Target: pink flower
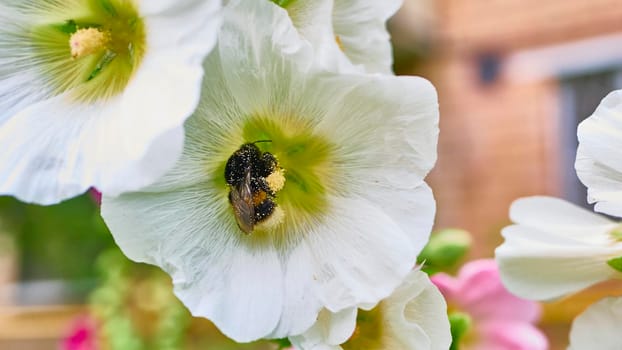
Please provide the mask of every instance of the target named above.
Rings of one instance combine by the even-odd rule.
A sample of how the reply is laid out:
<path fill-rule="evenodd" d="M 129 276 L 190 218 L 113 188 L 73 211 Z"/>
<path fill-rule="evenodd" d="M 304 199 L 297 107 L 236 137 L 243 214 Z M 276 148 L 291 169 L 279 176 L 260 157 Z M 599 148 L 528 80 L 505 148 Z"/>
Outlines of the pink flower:
<path fill-rule="evenodd" d="M 89 194 L 95 203 L 99 206 L 101 205 L 102 195 L 102 194 L 99 190 L 94 187 L 91 187 L 89 191 L 88 190 Z"/>
<path fill-rule="evenodd" d="M 81 316 L 76 318 L 71 326 L 69 334 L 63 341 L 62 348 L 64 350 L 98 350 L 99 348 L 97 344 L 97 326 L 95 321 L 90 316 Z"/>
<path fill-rule="evenodd" d="M 544 350 L 548 348 L 548 342 L 545 336 L 534 324 L 540 317 L 541 309 L 539 304 L 516 297 L 508 292 L 501 283 L 497 265 L 493 259 L 471 261 L 463 266 L 456 279 L 444 273 L 436 274 L 431 278 L 433 283 L 437 286 L 447 301 L 450 318 L 462 314 L 470 325 L 459 341 L 459 350 Z"/>

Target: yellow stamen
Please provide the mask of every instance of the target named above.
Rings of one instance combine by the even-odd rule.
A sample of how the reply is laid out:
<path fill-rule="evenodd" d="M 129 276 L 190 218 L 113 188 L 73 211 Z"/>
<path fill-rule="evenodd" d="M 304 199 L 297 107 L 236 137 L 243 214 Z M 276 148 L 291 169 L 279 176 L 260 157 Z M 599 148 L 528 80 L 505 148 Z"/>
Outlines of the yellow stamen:
<path fill-rule="evenodd" d="M 283 169 L 278 169 L 273 172 L 267 177 L 265 178 L 267 183 L 271 190 L 275 193 L 279 191 L 284 187 L 286 180 Z"/>
<path fill-rule="evenodd" d="M 339 35 L 336 35 L 335 38 L 335 40 L 338 46 L 342 52 L 346 51 L 344 49 L 343 43 Z"/>
<path fill-rule="evenodd" d="M 70 36 L 69 43 L 71 50 L 72 59 L 77 59 L 83 57 L 102 51 L 106 48 L 110 40 L 110 34 L 95 28 L 83 28 L 78 30 Z"/>

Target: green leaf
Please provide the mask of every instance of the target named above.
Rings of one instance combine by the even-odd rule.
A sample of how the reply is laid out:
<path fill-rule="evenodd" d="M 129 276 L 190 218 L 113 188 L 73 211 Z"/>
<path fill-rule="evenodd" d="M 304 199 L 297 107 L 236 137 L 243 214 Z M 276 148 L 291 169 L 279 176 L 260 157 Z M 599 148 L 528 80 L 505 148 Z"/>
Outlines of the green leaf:
<path fill-rule="evenodd" d="M 429 242 L 418 257 L 418 263 L 425 263 L 426 266 L 424 270 L 437 272 L 450 269 L 456 265 L 469 251 L 472 241 L 470 234 L 467 231 L 458 229 L 446 229 L 432 235 Z"/>
<path fill-rule="evenodd" d="M 622 257 L 617 257 L 619 258 L 614 258 L 607 261 L 607 264 L 614 269 L 620 272 L 622 272 Z"/>
<path fill-rule="evenodd" d="M 458 350 L 459 348 L 460 341 L 469 331 L 471 329 L 472 323 L 471 317 L 467 314 L 459 312 L 454 312 L 449 315 L 450 327 L 452 338 L 452 343 L 449 350 Z"/>
<path fill-rule="evenodd" d="M 278 347 L 278 349 L 283 349 L 288 348 L 292 346 L 291 342 L 286 338 L 282 338 L 284 339 L 276 339 L 271 341 L 275 343 L 276 343 Z"/>

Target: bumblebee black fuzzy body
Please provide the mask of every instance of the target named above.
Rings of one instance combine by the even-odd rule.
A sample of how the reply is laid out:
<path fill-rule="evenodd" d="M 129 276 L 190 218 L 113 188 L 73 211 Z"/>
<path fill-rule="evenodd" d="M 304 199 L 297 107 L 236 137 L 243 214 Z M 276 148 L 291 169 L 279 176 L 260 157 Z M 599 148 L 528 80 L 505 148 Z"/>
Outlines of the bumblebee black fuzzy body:
<path fill-rule="evenodd" d="M 245 143 L 228 159 L 225 168 L 225 180 L 230 187 L 229 200 L 233 208 L 236 220 L 240 229 L 247 234 L 252 233 L 255 225 L 269 217 L 274 211 L 276 204 L 273 200 L 275 196 L 265 179 L 277 169 L 277 160 L 273 155 L 267 152 L 263 152 L 253 143 Z"/>

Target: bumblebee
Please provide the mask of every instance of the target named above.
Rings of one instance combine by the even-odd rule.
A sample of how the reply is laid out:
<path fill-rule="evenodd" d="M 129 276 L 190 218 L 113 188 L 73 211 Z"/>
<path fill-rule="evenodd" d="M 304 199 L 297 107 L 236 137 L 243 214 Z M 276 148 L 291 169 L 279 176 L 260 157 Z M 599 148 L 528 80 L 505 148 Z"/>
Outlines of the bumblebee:
<path fill-rule="evenodd" d="M 270 152 L 262 152 L 255 144 L 259 142 L 271 142 L 266 140 L 243 144 L 228 160 L 225 167 L 225 179 L 230 188 L 229 201 L 232 206 L 238 226 L 246 234 L 252 233 L 256 225 L 270 217 L 276 209 L 275 199 L 276 191 L 271 188 L 266 178 L 279 170 L 278 163 L 275 157 Z"/>

